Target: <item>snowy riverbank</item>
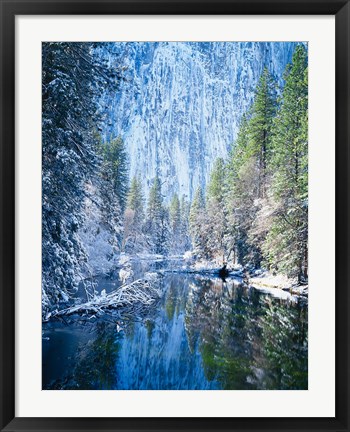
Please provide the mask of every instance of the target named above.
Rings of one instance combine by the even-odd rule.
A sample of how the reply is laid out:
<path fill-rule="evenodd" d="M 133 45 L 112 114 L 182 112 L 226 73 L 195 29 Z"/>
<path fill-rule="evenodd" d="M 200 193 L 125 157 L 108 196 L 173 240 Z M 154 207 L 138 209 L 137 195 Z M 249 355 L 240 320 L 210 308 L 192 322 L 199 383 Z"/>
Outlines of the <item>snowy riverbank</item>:
<path fill-rule="evenodd" d="M 296 301 L 300 298 L 307 300 L 308 294 L 308 285 L 302 285 L 298 284 L 296 279 L 289 278 L 283 275 L 274 275 L 264 269 L 259 269 L 252 271 L 247 271 L 242 265 L 236 264 L 227 267 L 228 273 L 226 280 L 237 279 L 248 286 L 271 295 L 276 298 L 287 300 Z M 195 260 L 190 252 L 188 252 L 182 256 L 167 256 L 147 254 L 140 254 L 133 256 L 125 254 L 121 254 L 118 264 L 119 269 L 119 276 L 123 279 L 121 275 L 127 272 L 131 273 L 132 262 L 139 261 L 144 261 L 162 263 L 168 262 L 163 268 L 159 268 L 156 272 L 161 273 L 175 273 L 192 274 L 210 278 L 218 278 L 220 268 L 222 267 L 218 261 L 208 260 Z"/>
<path fill-rule="evenodd" d="M 228 266 L 228 274 L 226 279 L 235 278 L 241 278 L 244 283 L 254 288 L 282 299 L 287 299 L 301 297 L 307 300 L 308 294 L 308 284 L 300 285 L 296 280 L 280 274 L 274 275 L 263 268 L 252 271 L 248 271 L 238 264 L 233 266 Z M 190 273 L 217 275 L 221 267 L 216 262 L 208 260 L 202 260 L 186 264 L 187 267 L 184 266 L 183 271 Z"/>
<path fill-rule="evenodd" d="M 252 286 L 269 288 L 272 289 L 278 289 L 289 292 L 296 295 L 308 296 L 308 285 L 301 285 L 297 283 L 296 279 L 292 279 L 287 277 L 283 275 L 274 275 L 265 270 L 260 269 L 254 272 L 252 275 L 248 276 L 248 281 Z"/>

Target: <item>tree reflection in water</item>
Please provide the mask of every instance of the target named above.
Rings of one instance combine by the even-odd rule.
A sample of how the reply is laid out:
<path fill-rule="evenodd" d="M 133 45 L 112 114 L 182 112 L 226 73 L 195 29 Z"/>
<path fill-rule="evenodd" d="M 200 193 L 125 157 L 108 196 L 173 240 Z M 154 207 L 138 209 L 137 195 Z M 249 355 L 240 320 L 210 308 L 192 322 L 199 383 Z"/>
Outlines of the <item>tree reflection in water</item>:
<path fill-rule="evenodd" d="M 263 294 L 252 288 L 246 288 L 241 285 L 230 282 L 208 280 L 191 284 L 186 310 L 186 328 L 190 347 L 193 351 L 196 335 L 203 361 L 204 370 L 208 380 L 218 379 L 223 389 L 307 389 L 308 377 L 307 348 L 307 308 L 299 305 L 291 305 Z"/>
<path fill-rule="evenodd" d="M 164 278 L 164 295 L 158 305 L 143 316 L 129 312 L 118 318 L 123 320 L 122 331 L 118 330 L 115 318 L 73 321 L 67 324 L 52 321 L 44 327 L 43 356 L 43 388 L 48 389 L 284 389 L 307 389 L 308 382 L 307 343 L 307 307 L 275 299 L 252 288 L 248 288 L 233 280 L 211 279 L 192 275 L 166 274 Z"/>

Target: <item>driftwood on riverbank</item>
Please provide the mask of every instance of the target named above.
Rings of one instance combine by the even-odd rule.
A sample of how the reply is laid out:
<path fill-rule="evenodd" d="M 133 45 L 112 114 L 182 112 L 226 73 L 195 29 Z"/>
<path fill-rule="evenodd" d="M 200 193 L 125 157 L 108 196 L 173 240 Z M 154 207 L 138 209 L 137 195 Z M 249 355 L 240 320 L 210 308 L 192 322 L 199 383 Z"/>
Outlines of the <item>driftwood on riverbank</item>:
<path fill-rule="evenodd" d="M 109 309 L 124 308 L 132 307 L 137 305 L 150 306 L 156 301 L 156 299 L 161 297 L 161 293 L 160 276 L 155 273 L 147 273 L 143 279 L 139 279 L 131 283 L 123 285 L 110 293 L 106 294 L 104 292 L 85 303 L 74 305 L 68 308 L 56 311 L 46 316 L 46 320 L 55 317 L 61 317 L 75 314 L 86 315 L 101 314 L 105 312 Z"/>

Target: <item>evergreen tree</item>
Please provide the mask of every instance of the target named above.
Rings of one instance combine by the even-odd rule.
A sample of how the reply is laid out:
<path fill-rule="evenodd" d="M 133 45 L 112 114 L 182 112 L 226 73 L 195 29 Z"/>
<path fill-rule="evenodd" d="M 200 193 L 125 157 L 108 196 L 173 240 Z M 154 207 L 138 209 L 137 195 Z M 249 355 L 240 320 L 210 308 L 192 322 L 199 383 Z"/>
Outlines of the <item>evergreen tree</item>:
<path fill-rule="evenodd" d="M 164 255 L 168 253 L 169 231 L 169 215 L 167 210 L 163 204 L 163 200 L 160 180 L 158 176 L 156 176 L 149 193 L 147 212 L 146 230 L 148 237 L 149 246 L 152 252 L 158 254 L 162 254 Z"/>
<path fill-rule="evenodd" d="M 250 224 L 248 223 L 249 217 L 249 209 L 255 199 L 251 198 L 256 196 L 256 182 L 252 182 L 248 185 L 245 180 L 251 178 L 252 174 L 256 169 L 256 165 L 248 155 L 247 149 L 249 138 L 248 132 L 249 126 L 250 110 L 248 113 L 243 115 L 241 121 L 236 141 L 232 147 L 227 165 L 227 200 L 226 204 L 228 224 L 228 232 L 229 258 L 233 252 L 232 258 L 234 263 L 238 262 L 245 265 L 248 252 L 247 241 L 247 234 Z"/>
<path fill-rule="evenodd" d="M 215 200 L 218 204 L 223 205 L 226 188 L 226 174 L 225 163 L 222 158 L 218 158 L 215 162 L 210 178 L 209 183 L 207 189 L 207 197 L 208 201 Z"/>
<path fill-rule="evenodd" d="M 239 179 L 238 175 L 240 167 L 244 165 L 249 157 L 247 156 L 248 152 L 247 153 L 248 139 L 249 139 L 248 134 L 249 118 L 250 116 L 248 111 L 248 114 L 243 114 L 240 123 L 237 138 L 235 142 L 232 146 L 227 164 L 227 174 L 228 190 L 233 194 Z"/>
<path fill-rule="evenodd" d="M 126 204 L 128 188 L 128 159 L 123 140 L 119 137 L 109 142 L 100 145 L 100 150 L 103 160 L 103 165 L 104 177 L 108 176 L 109 181 L 113 184 L 114 190 L 122 210 L 124 210 Z"/>
<path fill-rule="evenodd" d="M 122 215 L 125 202 L 125 196 L 127 191 L 128 181 L 128 177 L 127 156 L 124 147 L 124 143 L 119 137 L 109 142 L 103 143 L 100 138 L 98 142 L 97 150 L 101 158 L 100 166 L 98 171 L 99 181 L 99 192 L 102 198 L 101 207 L 103 218 L 102 222 L 116 238 L 118 251 L 120 250 L 123 236 L 123 219 Z"/>
<path fill-rule="evenodd" d="M 307 53 L 304 45 L 298 45 L 293 55 L 292 63 L 287 69 L 285 75 L 285 86 L 283 91 L 281 108 L 274 124 L 273 153 L 270 169 L 273 174 L 272 179 L 272 197 L 275 202 L 275 209 L 272 220 L 272 225 L 263 248 L 269 263 L 280 271 L 292 276 L 297 276 L 300 282 L 308 278 L 307 277 L 308 202 L 308 83 Z"/>
<path fill-rule="evenodd" d="M 205 232 L 206 216 L 206 209 L 205 200 L 202 188 L 199 186 L 196 191 L 194 198 L 191 205 L 189 217 L 189 225 L 193 248 L 194 252 L 199 258 L 206 257 L 207 251 L 206 243 L 207 239 L 207 233 Z"/>
<path fill-rule="evenodd" d="M 228 177 L 227 210 L 229 225 L 227 236 L 227 247 L 230 252 L 234 250 L 234 260 L 238 259 L 242 263 L 259 267 L 262 259 L 261 245 L 267 233 L 263 229 L 259 219 L 261 211 L 265 204 L 266 194 L 269 184 L 268 172 L 267 168 L 272 151 L 271 147 L 273 120 L 276 113 L 277 105 L 275 83 L 267 69 L 265 68 L 258 83 L 253 103 L 246 116 L 243 116 L 237 139 L 230 156 L 228 167 Z"/>
<path fill-rule="evenodd" d="M 114 169 L 114 165 L 118 162 L 118 158 L 123 158 L 115 151 L 111 154 L 107 148 L 113 147 L 113 143 L 103 143 L 101 138 L 98 134 L 94 134 L 97 142 L 95 150 L 98 155 L 98 165 L 85 186 L 85 194 L 86 194 L 84 211 L 85 217 L 85 221 L 79 232 L 80 237 L 82 240 L 87 253 L 87 261 L 89 269 L 92 273 L 101 272 L 105 273 L 109 272 L 116 266 L 117 262 L 116 258 L 122 247 L 123 233 L 124 229 L 123 224 L 123 217 L 119 194 L 120 190 L 117 186 L 120 179 L 117 182 L 115 176 L 121 174 Z M 126 178 L 122 178 L 123 182 L 127 182 Z"/>
<path fill-rule="evenodd" d="M 153 184 L 150 190 L 149 195 L 148 205 L 147 212 L 147 216 L 150 221 L 155 221 L 160 219 L 160 217 L 163 205 L 163 199 L 161 189 L 160 177 L 156 176 L 153 182 Z"/>
<path fill-rule="evenodd" d="M 95 151 L 96 144 L 93 129 L 98 126 L 101 119 L 97 113 L 101 111 L 100 99 L 103 92 L 115 91 L 120 75 L 118 67 L 111 61 L 107 67 L 102 58 L 95 55 L 96 43 L 43 43 L 42 50 L 42 170 L 42 280 L 43 298 L 48 306 L 57 301 L 68 298 L 77 287 L 86 257 L 78 232 L 84 221 L 85 184 L 99 166 L 99 160 Z"/>
<path fill-rule="evenodd" d="M 103 167 L 101 175 L 101 179 L 98 184 L 99 188 L 97 192 L 101 197 L 101 202 L 100 207 L 102 214 L 102 218 L 101 222 L 108 230 L 112 234 L 113 238 L 111 241 L 115 242 L 117 250 L 120 251 L 123 232 L 123 225 L 122 210 L 118 195 L 115 190 L 112 174 L 106 167 Z"/>
<path fill-rule="evenodd" d="M 208 186 L 207 201 L 207 218 L 206 223 L 207 239 L 206 246 L 211 258 L 216 258 L 223 261 L 226 261 L 227 253 L 227 245 L 226 243 L 228 239 L 227 234 L 227 218 L 225 201 L 227 181 L 226 176 L 226 169 L 224 161 L 222 158 L 218 158 L 215 162 L 210 178 Z"/>
<path fill-rule="evenodd" d="M 169 253 L 170 233 L 169 210 L 163 205 L 161 211 L 161 215 L 159 227 L 159 231 L 156 236 L 156 247 L 155 252 L 163 255 L 167 255 Z"/>
<path fill-rule="evenodd" d="M 135 217 L 134 219 L 135 223 L 141 225 L 144 219 L 144 197 L 142 189 L 142 184 L 140 176 L 134 176 L 131 183 L 127 198 L 127 207 L 135 212 Z"/>
<path fill-rule="evenodd" d="M 133 253 L 142 251 L 146 248 L 145 237 L 143 232 L 144 216 L 145 218 L 144 209 L 144 198 L 142 189 L 142 185 L 140 177 L 134 176 L 131 182 L 131 185 L 127 197 L 127 203 L 124 218 L 124 235 L 123 248 L 126 252 Z"/>
<path fill-rule="evenodd" d="M 181 246 L 181 237 L 180 239 L 181 231 L 181 219 L 180 202 L 177 194 L 174 194 L 170 203 L 169 211 L 170 223 L 170 229 L 171 241 L 170 239 L 171 247 L 171 253 L 177 253 Z"/>
<path fill-rule="evenodd" d="M 180 210 L 181 227 L 180 231 L 180 240 L 181 248 L 180 250 L 184 252 L 190 249 L 191 247 L 191 242 L 189 230 L 189 225 L 190 205 L 189 203 L 186 199 L 184 195 L 183 195 L 181 199 Z"/>
<path fill-rule="evenodd" d="M 267 68 L 265 68 L 260 78 L 255 94 L 254 101 L 252 106 L 248 132 L 249 141 L 247 151 L 248 157 L 254 157 L 257 163 L 259 176 L 258 187 L 258 197 L 263 198 L 266 186 L 266 178 L 267 164 L 271 149 L 272 127 L 274 116 L 275 118 L 277 104 L 276 95 L 276 85 Z"/>

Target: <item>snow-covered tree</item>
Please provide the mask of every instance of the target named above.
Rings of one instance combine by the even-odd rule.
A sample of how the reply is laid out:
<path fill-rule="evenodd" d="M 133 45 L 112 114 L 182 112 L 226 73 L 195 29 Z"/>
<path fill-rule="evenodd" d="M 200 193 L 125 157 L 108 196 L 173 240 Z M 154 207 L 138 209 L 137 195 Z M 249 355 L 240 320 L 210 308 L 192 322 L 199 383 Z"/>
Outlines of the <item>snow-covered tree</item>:
<path fill-rule="evenodd" d="M 227 183 L 225 162 L 222 158 L 218 158 L 214 164 L 207 189 L 207 203 L 206 208 L 207 212 L 206 229 L 207 236 L 206 243 L 206 247 L 211 258 L 215 258 L 221 261 L 226 261 L 228 250 L 226 243 L 228 239 L 227 234 L 228 225 L 227 227 L 226 196 L 226 187 Z"/>
<path fill-rule="evenodd" d="M 104 177 L 113 187 L 113 191 L 117 198 L 121 209 L 124 210 L 126 205 L 129 179 L 128 166 L 128 159 L 123 140 L 119 136 L 116 139 L 100 144 L 99 148 L 103 161 L 102 173 Z"/>
<path fill-rule="evenodd" d="M 271 226 L 263 247 L 268 263 L 279 271 L 298 278 L 299 282 L 306 281 L 308 273 L 308 249 L 307 245 L 308 237 L 308 82 L 307 51 L 303 45 L 298 45 L 295 50 L 291 64 L 287 69 L 285 75 L 285 86 L 283 90 L 281 108 L 274 123 L 273 154 L 270 165 L 272 176 L 271 190 L 275 205 Z"/>
<path fill-rule="evenodd" d="M 140 176 L 134 176 L 131 182 L 131 185 L 128 193 L 127 200 L 127 207 L 135 212 L 135 223 L 141 225 L 144 219 L 144 197 L 142 187 L 142 182 Z"/>
<path fill-rule="evenodd" d="M 276 114 L 277 105 L 276 84 L 267 68 L 265 67 L 258 83 L 255 93 L 254 101 L 251 110 L 251 114 L 249 122 L 248 137 L 248 146 L 246 154 L 248 158 L 254 158 L 257 164 L 258 170 L 258 198 L 263 198 L 267 184 L 267 179 L 266 177 L 268 160 L 271 154 L 271 145 L 273 121 Z"/>
<path fill-rule="evenodd" d="M 106 274 L 113 270 L 118 264 L 118 259 L 121 247 L 120 242 L 122 236 L 123 230 L 121 210 L 117 196 L 114 194 L 113 189 L 110 184 L 101 178 L 97 178 L 94 182 L 90 181 L 86 183 L 85 188 L 86 196 L 84 200 L 84 223 L 79 230 L 79 236 L 86 252 L 87 267 L 84 271 L 83 276 L 101 274 Z"/>
<path fill-rule="evenodd" d="M 156 176 L 150 189 L 148 202 L 146 223 L 145 226 L 145 232 L 147 233 L 149 249 L 152 253 L 166 255 L 169 249 L 169 239 L 170 235 L 169 216 L 168 210 L 164 206 L 160 180 L 158 176 Z"/>
<path fill-rule="evenodd" d="M 235 143 L 231 152 L 227 170 L 228 187 L 227 200 L 226 204 L 229 224 L 228 237 L 228 243 L 234 252 L 234 260 L 238 259 L 240 263 L 259 267 L 262 259 L 261 247 L 266 234 L 262 229 L 263 225 L 260 222 L 261 211 L 266 199 L 266 191 L 269 186 L 268 172 L 267 167 L 272 154 L 273 119 L 276 114 L 277 104 L 275 83 L 266 67 L 261 76 L 256 89 L 253 103 L 247 113 L 242 119 L 240 129 Z"/>
<path fill-rule="evenodd" d="M 191 247 L 191 241 L 189 229 L 190 203 L 187 201 L 185 196 L 183 195 L 181 199 L 180 208 L 180 217 L 181 221 L 180 232 L 180 252 L 184 252 L 190 249 Z"/>
<path fill-rule="evenodd" d="M 279 103 L 276 102 L 275 86 L 266 68 L 260 79 L 252 106 L 243 118 L 236 142 L 231 152 L 228 164 L 228 202 L 227 206 L 228 228 L 228 235 L 238 261 L 243 264 L 258 267 L 262 264 L 281 273 L 297 277 L 300 282 L 307 280 L 308 196 L 308 163 L 307 156 L 308 104 L 307 51 L 301 44 L 296 47 L 291 64 L 287 66 L 285 73 L 285 83 Z"/>
<path fill-rule="evenodd" d="M 94 55 L 96 44 L 86 43 L 42 43 L 42 217 L 42 282 L 43 296 L 48 306 L 62 299 L 67 299 L 77 287 L 86 258 L 85 252 L 78 233 L 84 221 L 84 201 L 86 194 L 85 187 L 86 183 L 99 166 L 99 159 L 95 150 L 96 142 L 93 131 L 99 123 L 100 118 L 98 114 L 102 112 L 100 98 L 103 92 L 116 89 L 120 76 L 119 66 L 110 62 L 108 67 L 101 58 Z"/>
<path fill-rule="evenodd" d="M 198 258 L 207 258 L 207 248 L 206 244 L 207 240 L 206 223 L 206 206 L 204 194 L 202 188 L 198 187 L 191 205 L 189 217 L 189 225 L 193 248 L 194 253 L 196 254 Z"/>
<path fill-rule="evenodd" d="M 144 209 L 144 198 L 141 179 L 139 176 L 134 176 L 131 182 L 130 188 L 127 197 L 126 209 L 124 215 L 124 230 L 123 249 L 129 253 L 134 253 L 143 251 L 146 247 L 146 237 L 143 231 L 144 220 L 145 216 Z"/>
<path fill-rule="evenodd" d="M 178 253 L 181 245 L 180 244 L 181 240 L 180 235 L 181 237 L 181 216 L 180 201 L 177 194 L 174 194 L 170 203 L 169 209 L 170 229 L 170 252 L 174 254 Z"/>

